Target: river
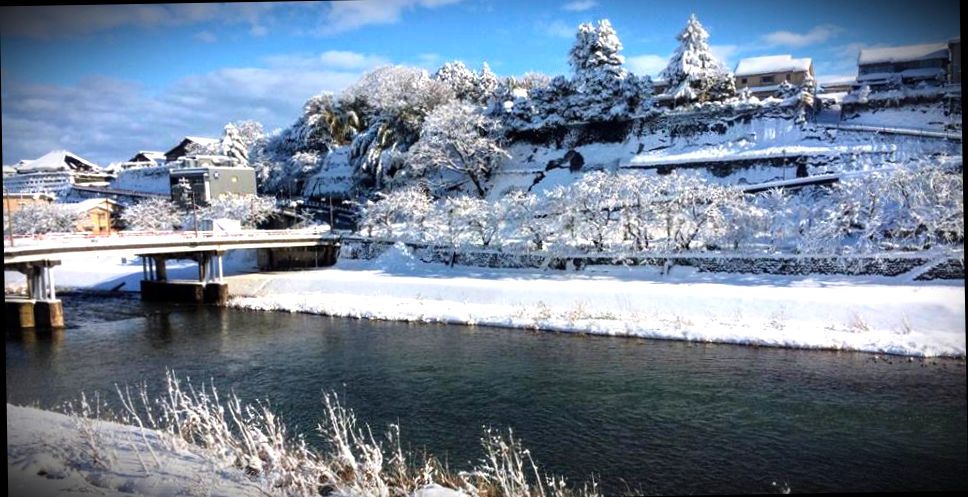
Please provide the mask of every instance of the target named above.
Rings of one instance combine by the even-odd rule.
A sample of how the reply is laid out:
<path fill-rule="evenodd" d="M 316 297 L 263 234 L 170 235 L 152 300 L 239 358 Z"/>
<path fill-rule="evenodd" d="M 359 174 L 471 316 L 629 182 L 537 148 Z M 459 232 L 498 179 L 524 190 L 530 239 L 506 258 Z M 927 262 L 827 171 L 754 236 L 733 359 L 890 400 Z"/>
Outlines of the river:
<path fill-rule="evenodd" d="M 787 484 L 794 492 L 955 490 L 968 488 L 968 447 L 965 362 L 958 359 L 910 360 L 859 353 L 810 351 L 576 335 L 476 327 L 353 320 L 311 315 L 141 303 L 137 295 L 110 297 L 76 294 L 63 296 L 69 328 L 59 333 L 6 333 L 6 402 L 49 408 L 95 390 L 113 400 L 114 385 L 144 381 L 157 391 L 167 368 L 195 382 L 212 380 L 222 391 L 235 390 L 243 400 L 268 399 L 292 430 L 310 434 L 321 414 L 321 391 L 333 391 L 378 433 L 389 423 L 400 423 L 403 442 L 415 450 L 426 450 L 447 461 L 451 469 L 466 469 L 482 455 L 479 440 L 483 425 L 512 429 L 543 469 L 579 482 L 594 474 L 607 494 L 636 493 L 664 494 L 772 492 Z"/>

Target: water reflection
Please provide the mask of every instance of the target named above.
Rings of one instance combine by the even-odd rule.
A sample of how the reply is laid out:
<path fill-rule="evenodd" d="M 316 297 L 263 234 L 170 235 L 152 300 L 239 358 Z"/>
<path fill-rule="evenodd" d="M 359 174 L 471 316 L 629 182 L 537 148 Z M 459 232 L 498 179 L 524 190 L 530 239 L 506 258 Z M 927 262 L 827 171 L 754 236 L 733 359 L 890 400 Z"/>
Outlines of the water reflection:
<path fill-rule="evenodd" d="M 270 313 L 104 299 L 64 303 L 78 325 L 57 339 L 36 336 L 7 341 L 7 400 L 53 406 L 83 392 L 102 391 L 108 399 L 116 383 L 145 381 L 159 389 L 166 369 L 237 392 L 245 401 L 268 398 L 294 430 L 310 434 L 321 413 L 320 393 L 335 390 L 377 434 L 389 423 L 400 423 L 404 442 L 447 459 L 453 469 L 464 469 L 479 458 L 480 426 L 511 427 L 545 469 L 579 481 L 597 473 L 608 495 L 639 489 L 655 494 L 772 492 L 771 481 L 787 481 L 795 492 L 828 491 L 950 490 L 967 487 L 965 370 L 963 361 L 874 363 L 869 355 L 658 341 L 441 325 L 350 320 L 302 314 Z"/>

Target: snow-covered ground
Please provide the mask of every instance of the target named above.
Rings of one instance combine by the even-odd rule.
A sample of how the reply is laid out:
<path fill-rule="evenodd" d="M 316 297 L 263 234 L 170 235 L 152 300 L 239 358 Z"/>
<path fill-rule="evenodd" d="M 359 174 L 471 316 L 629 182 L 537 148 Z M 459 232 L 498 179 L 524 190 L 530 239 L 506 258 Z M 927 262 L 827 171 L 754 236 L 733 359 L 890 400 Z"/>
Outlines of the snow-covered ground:
<path fill-rule="evenodd" d="M 341 260 L 334 267 L 317 270 L 257 274 L 251 252 L 238 251 L 228 257 L 225 267 L 232 306 L 249 309 L 303 312 L 347 317 L 496 326 L 611 335 L 801 348 L 851 350 L 919 356 L 966 355 L 964 281 L 915 282 L 912 278 L 832 275 L 790 276 L 713 273 L 697 273 L 694 268 L 676 267 L 664 276 L 658 267 L 591 266 L 581 272 L 522 269 L 491 269 L 422 263 L 402 248 L 395 247 L 373 261 Z M 123 282 L 122 291 L 137 291 L 142 265 L 133 257 L 86 255 L 66 260 L 54 270 L 58 287 L 109 290 Z M 171 279 L 193 279 L 196 265 L 188 261 L 168 266 Z M 22 276 L 7 272 L 4 279 L 9 288 L 23 285 Z"/>
<path fill-rule="evenodd" d="M 258 484 L 247 479 L 242 472 L 202 449 L 179 442 L 173 437 L 157 432 L 105 421 L 80 421 L 63 414 L 7 404 L 6 410 L 8 494 L 12 496 L 95 495 L 118 496 L 166 496 L 183 495 L 239 497 L 248 496 L 262 496 L 267 494 Z"/>
<path fill-rule="evenodd" d="M 758 345 L 862 351 L 923 356 L 965 354 L 964 282 L 923 284 L 900 278 L 828 276 L 803 277 L 696 273 L 692 268 L 674 267 L 669 275 L 661 275 L 658 268 L 588 267 L 583 273 L 525 270 L 500 270 L 425 264 L 396 247 L 373 261 L 341 261 L 333 268 L 312 271 L 246 275 L 229 278 L 233 306 L 261 310 L 284 310 L 350 317 L 497 326 L 612 335 Z"/>
<path fill-rule="evenodd" d="M 944 131 L 948 125 L 954 123 L 961 124 L 961 116 L 946 116 L 944 104 L 937 103 L 928 105 L 910 105 L 898 107 L 871 109 L 844 116 L 842 124 L 877 126 L 938 131 Z"/>

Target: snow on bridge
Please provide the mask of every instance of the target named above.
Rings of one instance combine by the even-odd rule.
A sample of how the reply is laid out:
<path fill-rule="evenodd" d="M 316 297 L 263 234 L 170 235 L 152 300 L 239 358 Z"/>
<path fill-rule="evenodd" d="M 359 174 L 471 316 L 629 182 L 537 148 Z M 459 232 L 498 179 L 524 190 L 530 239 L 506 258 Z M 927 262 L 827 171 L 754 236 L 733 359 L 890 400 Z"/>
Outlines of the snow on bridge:
<path fill-rule="evenodd" d="M 325 246 L 338 244 L 339 236 L 326 231 L 304 230 L 244 230 L 236 232 L 192 231 L 170 232 L 122 232 L 106 236 L 96 236 L 76 234 L 52 234 L 29 237 L 15 237 L 13 247 L 8 244 L 4 247 L 4 266 L 55 259 L 65 255 L 90 252 L 112 253 L 164 254 L 202 252 L 220 252 L 237 249 Z"/>

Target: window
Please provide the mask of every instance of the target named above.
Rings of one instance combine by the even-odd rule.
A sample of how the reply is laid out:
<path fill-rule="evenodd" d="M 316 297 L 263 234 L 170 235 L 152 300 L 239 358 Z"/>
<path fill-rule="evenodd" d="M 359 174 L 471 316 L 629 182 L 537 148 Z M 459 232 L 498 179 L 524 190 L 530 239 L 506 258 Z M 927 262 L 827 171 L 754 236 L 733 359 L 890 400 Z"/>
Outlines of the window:
<path fill-rule="evenodd" d="M 764 83 L 773 83 L 774 81 L 774 77 L 772 76 L 764 76 L 761 78 L 761 82 Z"/>
<path fill-rule="evenodd" d="M 236 176 L 232 176 L 231 178 L 231 182 L 233 183 L 237 183 L 238 181 L 238 177 Z"/>
<path fill-rule="evenodd" d="M 741 78 L 741 83 L 744 84 L 748 83 L 748 78 Z"/>

